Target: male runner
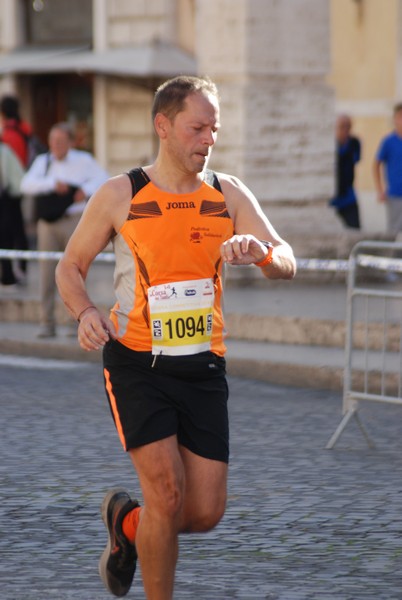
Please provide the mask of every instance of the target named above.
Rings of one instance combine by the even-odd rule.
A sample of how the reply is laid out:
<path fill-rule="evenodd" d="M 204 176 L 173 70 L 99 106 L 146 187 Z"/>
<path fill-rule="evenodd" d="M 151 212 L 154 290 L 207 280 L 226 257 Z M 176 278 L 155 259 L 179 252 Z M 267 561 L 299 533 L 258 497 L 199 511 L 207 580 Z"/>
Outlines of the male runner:
<path fill-rule="evenodd" d="M 225 510 L 228 460 L 228 422 L 221 295 L 222 291 L 221 271 L 223 263 L 238 265 L 257 264 L 267 278 L 291 279 L 296 272 L 295 260 L 290 246 L 280 238 L 262 211 L 251 191 L 235 177 L 207 170 L 207 164 L 220 127 L 218 92 L 211 80 L 181 76 L 165 82 L 156 92 L 153 108 L 153 123 L 160 142 L 157 158 L 153 164 L 110 179 L 92 197 L 57 269 L 58 286 L 65 304 L 79 322 L 78 337 L 81 347 L 87 351 L 103 349 L 105 386 L 116 427 L 124 449 L 129 453 L 139 478 L 143 499 L 142 507 L 123 490 L 113 490 L 106 495 L 102 507 L 102 515 L 110 538 L 100 561 L 100 574 L 107 589 L 116 596 L 123 596 L 130 590 L 138 554 L 146 596 L 149 600 L 172 600 L 178 550 L 178 533 L 210 531 L 220 520 Z M 116 303 L 109 319 L 101 314 L 87 294 L 85 281 L 91 262 L 111 239 L 116 257 L 115 278 Z"/>

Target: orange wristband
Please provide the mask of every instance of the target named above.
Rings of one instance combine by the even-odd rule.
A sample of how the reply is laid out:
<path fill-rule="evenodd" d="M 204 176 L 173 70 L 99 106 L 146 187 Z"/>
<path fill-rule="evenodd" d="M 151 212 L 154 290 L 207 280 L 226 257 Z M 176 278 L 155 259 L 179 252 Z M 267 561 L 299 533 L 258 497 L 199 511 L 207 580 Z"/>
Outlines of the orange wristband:
<path fill-rule="evenodd" d="M 262 242 L 267 249 L 268 251 L 267 255 L 259 262 L 254 264 L 258 267 L 263 267 L 272 263 L 273 259 L 273 245 L 268 242 Z"/>

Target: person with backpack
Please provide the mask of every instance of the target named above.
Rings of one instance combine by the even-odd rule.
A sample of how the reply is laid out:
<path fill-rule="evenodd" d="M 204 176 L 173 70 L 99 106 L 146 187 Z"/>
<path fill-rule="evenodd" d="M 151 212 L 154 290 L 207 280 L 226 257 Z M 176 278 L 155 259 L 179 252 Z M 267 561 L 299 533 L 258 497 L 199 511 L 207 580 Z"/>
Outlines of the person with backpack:
<path fill-rule="evenodd" d="M 32 129 L 30 125 L 27 121 L 21 119 L 18 99 L 10 95 L 6 95 L 1 98 L 0 105 L 0 112 L 2 128 L 1 138 L 3 142 L 11 148 L 19 159 L 24 169 L 28 168 L 29 154 L 28 141 L 32 133 Z"/>
<path fill-rule="evenodd" d="M 13 249 L 13 225 L 12 220 L 15 213 L 15 204 L 18 204 L 20 196 L 20 185 L 24 172 L 20 162 L 12 150 L 5 144 L 0 141 L 0 248 L 5 249 Z M 2 292 L 8 292 L 12 291 L 16 288 L 17 280 L 12 267 L 12 261 L 8 259 L 0 259 L 0 288 Z"/>
<path fill-rule="evenodd" d="M 6 95 L 1 98 L 0 103 L 1 141 L 11 149 L 19 161 L 25 171 L 29 165 L 30 155 L 29 141 L 32 135 L 32 128 L 26 121 L 21 119 L 18 99 L 14 96 L 10 95 Z M 7 218 L 8 225 L 10 229 L 9 234 L 12 248 L 19 250 L 27 250 L 29 247 L 22 209 L 22 197 L 19 193 L 13 200 L 9 207 L 12 212 Z M 27 272 L 27 261 L 22 259 L 17 262 L 18 270 L 12 278 L 21 283 L 25 280 Z M 7 270 L 12 267 L 10 262 L 10 266 Z"/>
<path fill-rule="evenodd" d="M 66 245 L 81 217 L 88 199 L 110 176 L 98 163 L 90 153 L 73 147 L 75 135 L 68 121 L 53 124 L 48 135 L 49 152 L 38 156 L 24 176 L 21 183 L 21 193 L 33 196 L 36 204 L 38 250 L 45 252 L 64 251 Z M 41 306 L 40 327 L 37 337 L 44 338 L 56 336 L 55 301 L 55 261 L 43 259 L 39 261 Z M 71 331 L 76 336 L 76 325 Z"/>

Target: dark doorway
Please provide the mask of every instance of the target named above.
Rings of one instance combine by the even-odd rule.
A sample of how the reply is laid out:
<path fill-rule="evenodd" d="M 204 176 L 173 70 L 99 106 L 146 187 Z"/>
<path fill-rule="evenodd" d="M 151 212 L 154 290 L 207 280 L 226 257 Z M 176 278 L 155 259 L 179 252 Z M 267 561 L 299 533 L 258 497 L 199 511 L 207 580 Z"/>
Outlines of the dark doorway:
<path fill-rule="evenodd" d="M 88 76 L 47 74 L 47 75 L 33 76 L 31 80 L 32 120 L 32 126 L 37 136 L 46 144 L 48 133 L 52 125 L 61 121 L 68 121 L 73 125 L 76 133 L 75 147 L 93 152 L 93 128 L 92 105 L 93 101 L 92 86 L 92 78 Z"/>

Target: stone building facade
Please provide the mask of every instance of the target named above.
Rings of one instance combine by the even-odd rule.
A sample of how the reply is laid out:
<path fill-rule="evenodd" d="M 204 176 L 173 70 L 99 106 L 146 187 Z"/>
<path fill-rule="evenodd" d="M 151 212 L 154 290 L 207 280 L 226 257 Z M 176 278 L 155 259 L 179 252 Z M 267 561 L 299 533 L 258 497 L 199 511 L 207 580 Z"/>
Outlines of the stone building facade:
<path fill-rule="evenodd" d="M 13 90 L 20 96 L 24 113 L 43 137 L 50 117 L 73 120 L 83 131 L 81 142 L 89 147 L 112 175 L 151 161 L 156 152 L 156 141 L 150 119 L 150 109 L 155 88 L 163 79 L 180 73 L 209 74 L 220 88 L 222 127 L 210 167 L 237 175 L 253 190 L 280 233 L 294 244 L 298 255 L 338 254 L 336 245 L 328 247 L 328 239 L 343 234 L 343 227 L 326 204 L 334 189 L 334 156 L 333 125 L 335 94 L 327 79 L 330 68 L 330 0 L 90 0 L 52 0 L 54 15 L 48 13 L 50 1 L 0 0 L 0 93 Z M 81 40 L 66 40 L 57 45 L 58 14 L 66 10 L 61 37 L 74 14 L 81 18 L 80 9 L 86 3 L 91 18 Z M 53 39 L 39 44 L 40 36 L 49 36 L 53 28 Z M 26 22 L 32 25 L 28 32 Z"/>
<path fill-rule="evenodd" d="M 392 129 L 392 106 L 402 101 L 402 0 L 331 0 L 330 5 L 330 16 L 331 34 L 330 38 L 331 64 L 328 81 L 335 91 L 335 99 L 336 111 L 349 113 L 353 119 L 355 133 L 360 137 L 362 144 L 362 159 L 357 169 L 357 186 L 364 229 L 368 233 L 386 229 L 385 207 L 376 201 L 372 170 L 373 161 L 380 139 Z"/>
<path fill-rule="evenodd" d="M 321 0 L 216 0 L 198 3 L 197 22 L 197 52 L 199 73 L 206 72 L 218 83 L 222 98 L 222 116 L 223 126 L 213 160 L 218 169 L 230 171 L 242 178 L 256 194 L 265 210 L 282 235 L 291 241 L 298 255 L 338 254 L 338 238 L 344 230 L 326 203 L 334 191 L 334 153 L 333 130 L 334 94 L 326 79 L 330 67 L 329 36 L 329 3 Z M 328 240 L 332 236 L 335 243 L 328 247 Z"/>

